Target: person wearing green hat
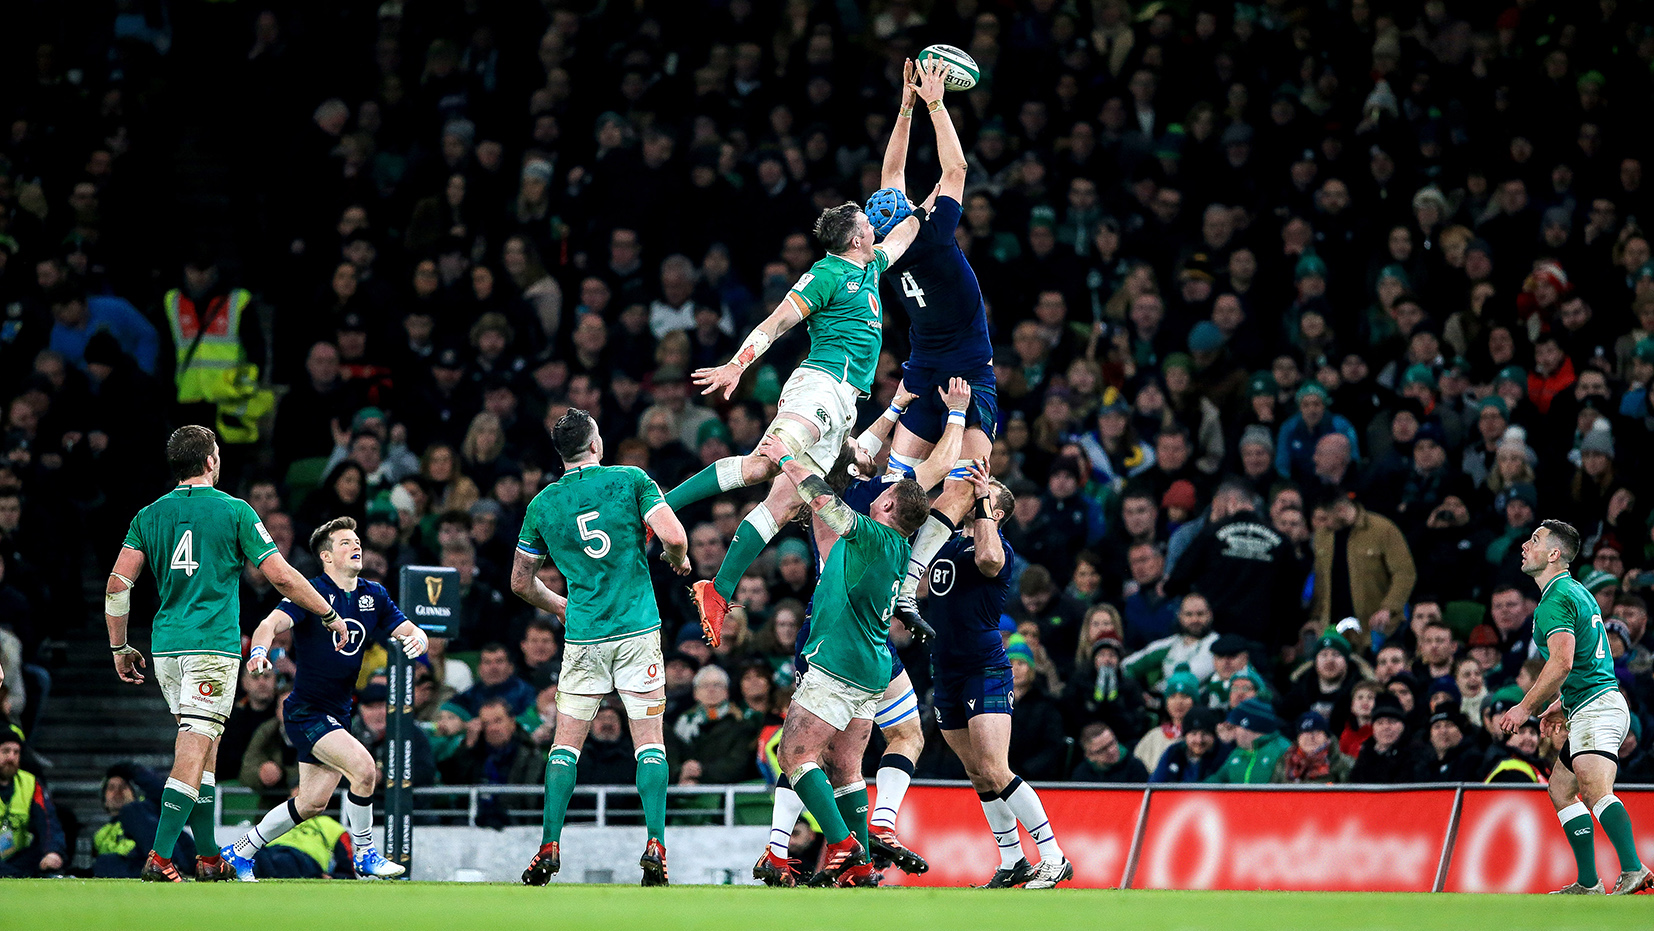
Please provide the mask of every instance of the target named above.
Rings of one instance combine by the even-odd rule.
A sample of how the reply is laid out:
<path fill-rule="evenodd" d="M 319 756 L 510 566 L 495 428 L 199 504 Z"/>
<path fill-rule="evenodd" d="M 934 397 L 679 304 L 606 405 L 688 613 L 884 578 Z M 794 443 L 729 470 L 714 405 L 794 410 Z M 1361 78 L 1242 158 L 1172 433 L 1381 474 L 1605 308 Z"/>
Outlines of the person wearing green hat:
<path fill-rule="evenodd" d="M 1218 770 L 1202 781 L 1215 784 L 1263 784 L 1271 781 L 1278 761 L 1291 747 L 1292 743 L 1280 733 L 1280 722 L 1273 708 L 1267 702 L 1254 698 L 1242 702 L 1229 712 L 1226 722 L 1232 729 L 1235 746 Z"/>
<path fill-rule="evenodd" d="M 1306 381 L 1297 391 L 1295 397 L 1297 412 L 1282 425 L 1277 438 L 1275 456 L 1276 471 L 1281 478 L 1297 480 L 1306 485 L 1313 485 L 1316 468 L 1314 460 L 1315 446 L 1322 437 L 1334 432 L 1344 435 L 1349 441 L 1352 460 L 1360 460 L 1360 445 L 1354 426 L 1344 416 L 1330 412 L 1331 396 L 1318 382 Z"/>
<path fill-rule="evenodd" d="M 1601 569 L 1589 568 L 1579 577 L 1579 581 L 1595 599 L 1603 617 L 1612 617 L 1614 613 L 1614 603 L 1620 591 L 1620 580 L 1612 574 Z"/>
<path fill-rule="evenodd" d="M 1188 712 L 1195 706 L 1200 694 L 1200 681 L 1190 670 L 1187 664 L 1179 664 L 1164 684 L 1164 705 L 1160 725 L 1150 730 L 1138 742 L 1132 753 L 1152 772 L 1158 765 L 1165 750 L 1182 737 L 1182 723 Z"/>
<path fill-rule="evenodd" d="M 1295 720 L 1306 712 L 1316 711 L 1329 721 L 1335 734 L 1343 731 L 1343 720 L 1349 710 L 1351 690 L 1362 677 L 1352 666 L 1353 647 L 1349 640 L 1330 626 L 1316 641 L 1310 660 L 1296 671 L 1292 686 L 1283 697 L 1282 708 L 1288 719 Z"/>

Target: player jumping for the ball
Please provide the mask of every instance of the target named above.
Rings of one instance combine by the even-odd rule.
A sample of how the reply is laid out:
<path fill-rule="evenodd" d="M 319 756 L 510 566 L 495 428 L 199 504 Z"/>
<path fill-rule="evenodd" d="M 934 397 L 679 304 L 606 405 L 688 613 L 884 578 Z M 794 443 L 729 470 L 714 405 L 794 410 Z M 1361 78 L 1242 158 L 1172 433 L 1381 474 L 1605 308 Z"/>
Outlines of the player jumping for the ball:
<path fill-rule="evenodd" d="M 721 392 L 725 400 L 733 394 L 744 373 L 781 335 L 801 321 L 806 323 L 810 339 L 809 354 L 783 385 L 776 417 L 767 430 L 805 470 L 822 477 L 831 469 L 854 422 L 857 401 L 871 390 L 882 342 L 882 311 L 878 290 L 878 275 L 907 251 L 922 225 L 917 214 L 889 226 L 883 244 L 877 246 L 874 229 L 859 205 L 847 203 L 822 212 L 814 232 L 829 253 L 800 278 L 773 312 L 747 336 L 733 359 L 724 365 L 696 370 L 692 377 L 706 395 Z M 720 459 L 667 493 L 666 502 L 676 510 L 719 493 L 774 480 L 767 499 L 744 518 L 714 579 L 694 582 L 693 596 L 707 640 L 717 646 L 729 601 L 741 576 L 800 505 L 794 483 L 778 478 L 775 463 L 756 453 Z"/>
<path fill-rule="evenodd" d="M 635 780 L 643 808 L 648 843 L 640 862 L 643 886 L 668 886 L 664 832 L 668 771 L 664 740 L 665 683 L 659 612 L 644 553 L 644 526 L 649 526 L 664 544 L 662 559 L 681 575 L 690 572 L 686 532 L 651 478 L 635 467 L 601 465 L 605 445 L 590 414 L 573 408 L 553 428 L 553 441 L 565 466 L 564 476 L 538 493 L 529 505 L 519 538 L 511 578 L 512 592 L 541 610 L 565 616 L 565 647 L 558 684 L 555 733 L 546 768 L 542 845 L 521 877 L 526 885 L 544 886 L 560 868 L 560 835 L 574 786 L 579 755 L 604 696 L 617 690 L 630 722 L 637 766 Z M 556 595 L 536 575 L 548 556 L 567 580 L 569 598 Z"/>
<path fill-rule="evenodd" d="M 877 795 L 870 819 L 869 838 L 876 867 L 888 862 L 909 873 L 924 873 L 930 868 L 924 859 L 901 843 L 895 828 L 900 808 L 924 745 L 917 693 L 893 643 L 886 643 L 891 656 L 891 680 L 875 707 L 873 719 L 887 742 L 876 776 Z M 855 510 L 869 515 L 873 504 L 902 475 L 891 473 L 869 479 L 871 460 L 882 452 L 894 425 L 893 419 L 880 419 L 853 445 L 848 447 L 826 479 L 830 488 Z M 770 886 L 791 886 L 797 883 L 796 861 L 789 858 L 790 834 L 805 806 L 783 771 L 777 785 L 773 802 L 771 837 L 752 875 Z M 916 466 L 913 478 L 926 493 L 941 481 L 957 461 L 971 392 L 963 379 L 953 378 L 945 394 L 946 426 L 930 457 Z M 813 515 L 811 525 L 819 575 L 837 537 L 819 515 Z M 805 645 L 810 641 L 814 602 L 799 632 L 794 662 L 799 675 L 809 668 Z M 895 402 L 905 409 L 915 399 L 901 386 Z M 848 460 L 853 455 L 857 461 L 854 475 Z M 834 782 L 835 790 L 846 787 Z M 859 772 L 851 775 L 859 782 Z"/>
<path fill-rule="evenodd" d="M 1569 565 L 1581 549 L 1578 530 L 1561 521 L 1545 520 L 1522 547 L 1522 568 L 1541 588 L 1541 599 L 1534 615 L 1534 639 L 1545 666 L 1522 700 L 1497 720 L 1502 732 L 1512 733 L 1538 713 L 1545 734 L 1564 738 L 1548 791 L 1577 862 L 1578 880 L 1557 891 L 1563 894 L 1602 894 L 1606 891 L 1596 869 L 1592 816 L 1596 818 L 1618 854 L 1621 870 L 1611 894 L 1628 896 L 1649 888 L 1654 879 L 1639 859 L 1629 815 L 1614 793 L 1619 751 L 1631 724 L 1630 711 L 1617 683 L 1600 608 L 1594 596 L 1569 574 Z"/>
<path fill-rule="evenodd" d="M 965 472 L 970 462 L 989 458 L 998 415 L 996 387 L 985 304 L 977 277 L 955 239 L 967 171 L 963 148 L 943 101 L 945 76 L 949 66 L 939 58 L 904 65 L 904 96 L 884 157 L 880 189 L 868 202 L 867 212 L 877 232 L 894 231 L 910 210 L 905 193 L 905 167 L 915 97 L 925 103 L 935 131 L 942 174 L 933 207 L 910 249 L 892 261 L 886 276 L 897 286 L 889 293 L 902 304 L 910 320 L 911 354 L 903 369 L 903 384 L 918 397 L 904 412 L 893 409 L 885 416 L 898 418 L 889 467 L 911 477 L 915 465 L 927 456 L 940 438 L 944 413 L 934 391 L 960 376 L 970 383 L 972 394 L 962 452 L 916 539 L 895 615 L 910 627 L 918 627 L 917 586 L 931 560 L 957 529 L 972 506 L 972 490 Z"/>
<path fill-rule="evenodd" d="M 265 814 L 258 825 L 219 852 L 241 881 L 255 882 L 255 858 L 260 849 L 297 825 L 327 809 L 342 775 L 350 781 L 341 809 L 343 823 L 351 835 L 353 862 L 359 879 L 394 878 L 406 872 L 403 866 L 385 860 L 374 845 L 372 804 L 378 775 L 373 755 L 349 730 L 352 691 L 360 673 L 363 649 L 369 641 L 395 640 L 410 659 L 426 653 L 428 636 L 399 610 L 382 584 L 360 578 L 362 549 L 354 518 L 341 517 L 322 524 L 311 535 L 310 548 L 324 570 L 310 582 L 343 616 L 346 632 L 338 636 L 314 614 L 285 599 L 255 629 L 246 668 L 251 675 L 268 675 L 273 667 L 267 655 L 274 637 L 289 630 L 293 631 L 293 655 L 297 670 L 293 688 L 282 707 L 285 735 L 297 753 L 300 775 L 297 795 Z"/>
<path fill-rule="evenodd" d="M 1010 592 L 1013 552 L 998 527 L 1014 508 L 1013 494 L 977 464 L 971 464 L 965 478 L 975 500 L 973 519 L 966 530 L 946 541 L 930 568 L 930 611 L 938 635 L 933 650 L 935 713 L 944 739 L 960 758 L 978 796 L 1000 853 L 1001 865 L 986 885 L 990 888 L 1012 887 L 1051 888 L 1073 876 L 1073 867 L 1063 854 L 1037 792 L 1009 769 L 1008 754 L 1012 729 L 1013 681 L 998 623 Z M 1023 857 L 1016 825 L 1021 820 L 1040 852 L 1040 862 L 1033 866 Z"/>

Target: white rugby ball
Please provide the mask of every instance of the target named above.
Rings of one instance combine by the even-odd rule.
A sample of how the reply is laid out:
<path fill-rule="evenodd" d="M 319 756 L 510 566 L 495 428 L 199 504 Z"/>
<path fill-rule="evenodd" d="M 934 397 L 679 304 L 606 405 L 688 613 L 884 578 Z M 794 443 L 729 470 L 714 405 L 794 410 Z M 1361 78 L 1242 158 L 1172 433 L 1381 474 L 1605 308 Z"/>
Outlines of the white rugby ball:
<path fill-rule="evenodd" d="M 951 45 L 937 44 L 925 48 L 918 54 L 918 60 L 922 62 L 933 58 L 942 60 L 948 64 L 948 70 L 944 78 L 944 83 L 949 91 L 963 91 L 973 89 L 980 79 L 980 69 L 972 57 L 964 51 Z"/>

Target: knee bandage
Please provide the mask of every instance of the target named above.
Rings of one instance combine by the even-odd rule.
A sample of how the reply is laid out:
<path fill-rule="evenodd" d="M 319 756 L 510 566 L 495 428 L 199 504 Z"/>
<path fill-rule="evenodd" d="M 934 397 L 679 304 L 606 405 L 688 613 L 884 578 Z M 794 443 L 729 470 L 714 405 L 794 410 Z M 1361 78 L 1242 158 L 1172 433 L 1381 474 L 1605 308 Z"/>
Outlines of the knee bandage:
<path fill-rule="evenodd" d="M 209 739 L 218 739 L 224 731 L 224 720 L 197 714 L 181 713 L 178 727 L 179 731 L 203 736 Z"/>
<path fill-rule="evenodd" d="M 789 454 L 814 471 L 815 465 L 804 453 L 819 442 L 819 437 L 811 433 L 810 427 L 803 422 L 789 417 L 777 417 L 766 432 L 779 438 L 788 450 Z"/>
<path fill-rule="evenodd" d="M 661 716 L 664 712 L 666 703 L 664 698 L 646 698 L 625 693 L 621 693 L 621 700 L 628 718 L 635 720 Z"/>
<path fill-rule="evenodd" d="M 924 460 L 921 458 L 902 455 L 892 452 L 889 458 L 887 466 L 887 473 L 893 473 L 903 478 L 911 479 L 915 477 L 917 466 Z"/>
<path fill-rule="evenodd" d="M 556 706 L 559 712 L 582 721 L 589 721 L 593 720 L 601 704 L 602 696 L 578 695 L 559 691 L 555 698 Z"/>

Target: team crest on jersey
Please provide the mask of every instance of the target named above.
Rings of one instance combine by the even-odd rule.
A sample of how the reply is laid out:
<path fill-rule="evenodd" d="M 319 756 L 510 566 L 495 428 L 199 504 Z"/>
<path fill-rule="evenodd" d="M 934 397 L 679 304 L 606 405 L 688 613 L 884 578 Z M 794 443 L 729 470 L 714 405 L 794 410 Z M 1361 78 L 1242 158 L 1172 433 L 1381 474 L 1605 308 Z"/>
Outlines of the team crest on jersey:
<path fill-rule="evenodd" d="M 855 281 L 848 281 L 846 285 L 847 291 L 850 293 L 856 293 L 859 289 L 859 282 Z"/>
<path fill-rule="evenodd" d="M 815 412 L 815 417 L 825 426 L 830 426 L 831 421 L 827 412 L 823 409 L 817 408 Z"/>
<path fill-rule="evenodd" d="M 374 600 L 372 595 L 368 594 L 362 594 L 358 600 L 358 606 L 359 610 L 372 610 L 374 607 Z"/>

